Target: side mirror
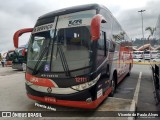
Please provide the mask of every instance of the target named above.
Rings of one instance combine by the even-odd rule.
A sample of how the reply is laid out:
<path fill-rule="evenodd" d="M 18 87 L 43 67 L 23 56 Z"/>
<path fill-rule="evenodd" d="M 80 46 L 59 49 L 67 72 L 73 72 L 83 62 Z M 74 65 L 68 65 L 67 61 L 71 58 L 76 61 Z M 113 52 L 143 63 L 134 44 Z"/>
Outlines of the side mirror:
<path fill-rule="evenodd" d="M 25 33 L 30 32 L 34 31 L 33 30 L 33 28 L 27 28 L 19 30 L 16 32 L 15 33 L 13 37 L 14 47 L 17 48 L 18 48 L 19 39 L 19 35 L 20 36 Z"/>
<path fill-rule="evenodd" d="M 100 38 L 100 29 L 101 23 L 106 23 L 106 21 L 104 17 L 102 15 L 98 14 L 94 16 L 91 21 L 91 40 L 94 40 L 92 41 L 97 40 Z"/>

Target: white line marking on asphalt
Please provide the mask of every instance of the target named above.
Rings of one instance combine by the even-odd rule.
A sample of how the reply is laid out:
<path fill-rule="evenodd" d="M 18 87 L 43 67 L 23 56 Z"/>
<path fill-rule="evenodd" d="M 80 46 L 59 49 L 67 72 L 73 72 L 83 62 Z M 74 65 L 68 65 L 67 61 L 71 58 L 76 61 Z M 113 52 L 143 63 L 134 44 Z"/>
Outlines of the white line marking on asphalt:
<path fill-rule="evenodd" d="M 134 99 L 137 106 L 138 101 L 138 97 L 140 89 L 141 78 L 142 76 L 142 72 L 140 72 L 138 80 L 136 87 L 135 94 L 134 92 L 133 101 Z"/>
<path fill-rule="evenodd" d="M 136 105 L 135 100 L 132 100 L 130 108 L 131 113 L 132 112 L 136 111 Z M 135 117 L 133 115 L 132 117 L 128 117 L 128 120 L 135 120 Z"/>
<path fill-rule="evenodd" d="M 138 102 L 138 97 L 140 89 L 141 78 L 142 76 L 142 72 L 140 72 L 139 76 L 136 87 L 135 91 L 132 102 L 131 101 L 130 111 L 136 111 L 136 107 Z M 128 117 L 128 120 L 135 120 L 135 117 Z"/>

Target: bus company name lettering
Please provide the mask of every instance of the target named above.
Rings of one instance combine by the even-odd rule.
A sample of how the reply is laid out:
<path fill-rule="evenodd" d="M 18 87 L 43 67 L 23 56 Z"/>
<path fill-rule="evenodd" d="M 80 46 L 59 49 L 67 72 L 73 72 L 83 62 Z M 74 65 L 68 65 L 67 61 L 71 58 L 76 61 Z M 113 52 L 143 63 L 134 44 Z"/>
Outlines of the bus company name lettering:
<path fill-rule="evenodd" d="M 33 77 L 33 78 L 30 79 L 30 82 L 38 82 L 38 78 Z"/>
<path fill-rule="evenodd" d="M 49 30 L 53 27 L 53 24 L 48 24 L 40 26 L 39 26 L 33 29 L 35 30 L 32 32 L 37 32 Z"/>
<path fill-rule="evenodd" d="M 68 26 L 74 26 L 82 24 L 82 19 L 79 19 L 75 20 L 70 20 Z"/>

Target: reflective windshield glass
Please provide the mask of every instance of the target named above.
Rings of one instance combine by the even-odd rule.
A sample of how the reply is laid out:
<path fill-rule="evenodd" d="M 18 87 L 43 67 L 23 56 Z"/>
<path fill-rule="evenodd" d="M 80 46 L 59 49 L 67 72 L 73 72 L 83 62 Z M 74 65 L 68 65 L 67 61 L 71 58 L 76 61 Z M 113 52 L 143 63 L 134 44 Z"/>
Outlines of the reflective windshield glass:
<path fill-rule="evenodd" d="M 59 29 L 58 31 L 58 35 L 55 41 L 54 40 L 53 59 L 52 57 L 53 62 L 52 67 L 52 71 L 63 71 L 64 67 L 63 69 L 62 60 L 65 59 L 66 59 L 66 66 L 68 63 L 69 70 L 74 70 L 80 68 L 86 67 L 89 66 L 89 61 L 90 39 L 90 35 L 89 31 L 87 27 L 75 27 L 73 28 Z M 64 54 L 64 59 L 63 57 Z"/>
<path fill-rule="evenodd" d="M 15 49 L 15 51 L 16 55 L 21 56 L 22 56 L 22 54 L 23 48 L 17 48 L 19 49 Z"/>
<path fill-rule="evenodd" d="M 35 66 L 39 59 L 40 62 L 41 60 L 41 65 L 44 60 L 46 64 L 47 62 L 47 60 L 49 64 L 50 60 L 51 59 L 46 59 L 50 57 L 51 56 L 47 56 L 47 53 L 50 51 L 49 49 L 51 49 L 51 44 L 49 47 L 49 43 L 51 40 L 50 36 L 49 38 L 48 32 L 43 32 L 45 33 L 38 33 L 31 36 L 30 43 L 28 50 L 29 53 L 28 58 L 28 67 L 32 68 L 33 70 Z M 44 52 L 47 51 L 48 48 L 48 50 L 48 52 Z M 42 59 L 41 57 L 42 55 Z M 45 53 L 45 56 L 44 54 Z"/>
<path fill-rule="evenodd" d="M 96 11 L 88 10 L 90 11 L 85 11 L 77 13 L 70 14 L 57 17 L 57 21 L 55 19 L 54 23 L 45 25 L 41 25 L 41 27 L 36 27 L 36 28 L 32 34 L 29 45 L 28 52 L 28 59 L 27 66 L 30 68 L 35 69 L 39 71 L 52 72 L 59 72 L 72 71 L 82 69 L 84 69 L 90 66 L 91 66 L 90 55 L 90 47 L 91 43 L 90 36 L 90 30 L 89 32 L 90 27 L 89 25 L 92 17 L 94 16 L 95 12 Z M 83 70 L 83 75 L 84 73 L 85 75 L 86 70 Z M 82 73 L 78 73 L 78 75 L 82 74 Z M 56 27 L 56 22 L 57 22 L 57 26 Z"/>

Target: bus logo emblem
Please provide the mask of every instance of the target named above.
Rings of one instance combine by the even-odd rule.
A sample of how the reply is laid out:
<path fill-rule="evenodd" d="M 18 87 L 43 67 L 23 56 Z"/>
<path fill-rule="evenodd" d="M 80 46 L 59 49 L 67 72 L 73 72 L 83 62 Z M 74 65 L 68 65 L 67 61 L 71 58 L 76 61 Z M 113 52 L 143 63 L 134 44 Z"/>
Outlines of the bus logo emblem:
<path fill-rule="evenodd" d="M 52 92 L 52 88 L 48 87 L 50 88 L 47 88 L 48 93 L 51 93 Z"/>
<path fill-rule="evenodd" d="M 82 24 L 82 19 L 79 19 L 75 20 L 70 20 L 68 26 L 74 26 Z"/>

